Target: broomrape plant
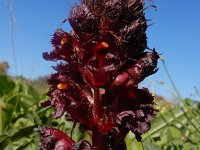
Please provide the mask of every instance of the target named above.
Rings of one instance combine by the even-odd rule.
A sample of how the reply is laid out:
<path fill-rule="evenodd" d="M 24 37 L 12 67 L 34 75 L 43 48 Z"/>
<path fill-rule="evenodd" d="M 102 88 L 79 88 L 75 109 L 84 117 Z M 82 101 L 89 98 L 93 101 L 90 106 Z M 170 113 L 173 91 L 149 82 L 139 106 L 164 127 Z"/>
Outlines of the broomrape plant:
<path fill-rule="evenodd" d="M 48 93 L 49 99 L 41 105 L 46 106 L 51 106 L 55 108 L 55 113 L 52 118 L 59 118 L 67 112 L 66 118 L 79 123 L 82 129 L 89 133 L 92 139 L 92 144 L 84 140 L 76 143 L 68 136 L 57 129 L 46 127 L 39 130 L 41 137 L 41 141 L 40 150 L 123 150 L 127 148 L 124 139 L 129 131 L 134 132 L 136 140 L 141 141 L 141 135 L 150 129 L 150 122 L 155 116 L 157 111 L 153 106 L 154 104 L 153 97 L 146 88 L 138 89 L 138 84 L 148 76 L 154 74 L 157 70 L 157 61 L 159 57 L 155 50 L 148 50 L 146 33 L 147 23 L 144 13 L 144 0 L 82 0 L 80 5 L 75 5 L 72 9 L 68 20 L 73 30 L 69 33 L 59 29 L 55 32 L 51 41 L 54 49 L 49 53 L 44 53 L 43 56 L 46 60 L 56 61 L 61 60 L 61 63 L 54 67 L 56 73 L 52 74 L 48 82 L 50 89 Z"/>

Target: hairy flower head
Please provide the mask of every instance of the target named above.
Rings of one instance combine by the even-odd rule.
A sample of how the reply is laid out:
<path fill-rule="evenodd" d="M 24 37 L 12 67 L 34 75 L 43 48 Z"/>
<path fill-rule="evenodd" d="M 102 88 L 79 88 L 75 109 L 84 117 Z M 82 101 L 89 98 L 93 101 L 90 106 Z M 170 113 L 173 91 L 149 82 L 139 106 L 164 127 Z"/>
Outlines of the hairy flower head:
<path fill-rule="evenodd" d="M 94 148 L 98 150 L 105 150 L 109 149 L 114 150 L 121 149 L 125 149 L 125 144 L 124 139 L 127 133 L 131 130 L 135 135 L 137 140 L 141 142 L 141 135 L 150 129 L 150 121 L 155 117 L 157 110 L 153 108 L 153 97 L 146 88 L 139 89 L 137 85 L 148 76 L 154 74 L 157 70 L 157 61 L 159 57 L 155 49 L 150 51 L 146 51 L 147 47 L 147 39 L 146 35 L 147 23 L 144 13 L 144 2 L 140 0 L 82 0 L 80 5 L 75 5 L 72 9 L 68 20 L 73 29 L 69 34 L 61 29 L 56 31 L 51 40 L 53 47 L 52 52 L 42 54 L 46 60 L 51 60 L 56 61 L 60 60 L 63 62 L 54 67 L 56 73 L 52 74 L 48 82 L 50 86 L 50 90 L 48 94 L 51 98 L 42 105 L 48 106 L 50 105 L 55 108 L 54 118 L 58 118 L 62 116 L 64 112 L 68 112 L 73 120 L 80 123 L 84 129 L 92 132 L 92 139 Z"/>

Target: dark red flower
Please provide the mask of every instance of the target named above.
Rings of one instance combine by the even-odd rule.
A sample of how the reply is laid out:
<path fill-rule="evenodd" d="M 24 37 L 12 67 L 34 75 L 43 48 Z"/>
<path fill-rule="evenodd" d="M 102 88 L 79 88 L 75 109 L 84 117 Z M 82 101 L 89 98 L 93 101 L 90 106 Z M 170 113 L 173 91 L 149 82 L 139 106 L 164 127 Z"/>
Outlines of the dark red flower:
<path fill-rule="evenodd" d="M 52 39 L 53 51 L 49 53 L 44 53 L 43 56 L 46 60 L 51 60 L 55 61 L 59 60 L 63 61 L 55 67 L 56 73 L 52 74 L 48 82 L 50 86 L 50 90 L 48 94 L 51 98 L 42 104 L 46 106 L 50 105 L 55 108 L 55 113 L 52 118 L 59 118 L 66 112 L 69 114 L 70 118 L 77 122 L 79 122 L 84 129 L 90 131 L 94 148 L 98 150 L 122 150 L 126 148 L 124 139 L 127 133 L 131 130 L 135 135 L 137 140 L 141 142 L 141 135 L 150 129 L 150 122 L 155 116 L 157 111 L 153 107 L 153 97 L 146 88 L 139 89 L 137 85 L 148 76 L 154 74 L 157 70 L 157 61 L 159 57 L 155 50 L 149 51 L 145 51 L 147 48 L 146 32 L 147 24 L 144 14 L 144 4 L 143 0 L 82 0 L 80 5 L 76 5 L 72 8 L 70 16 L 68 19 L 73 29 L 70 33 L 68 33 L 59 28 L 55 33 Z M 93 148 L 87 142 L 75 143 L 70 141 L 71 145 L 75 145 L 70 149 L 86 149 Z M 52 129 L 57 131 L 52 133 L 53 141 L 52 147 L 56 147 L 55 139 L 69 141 L 69 139 L 57 135 L 58 130 Z M 47 147 L 47 142 L 42 142 L 43 147 Z"/>
<path fill-rule="evenodd" d="M 76 143 L 69 137 L 64 133 L 56 129 L 46 127 L 39 131 L 41 136 L 41 141 L 40 150 L 94 150 L 94 148 L 86 141 L 81 141 L 77 143 Z"/>

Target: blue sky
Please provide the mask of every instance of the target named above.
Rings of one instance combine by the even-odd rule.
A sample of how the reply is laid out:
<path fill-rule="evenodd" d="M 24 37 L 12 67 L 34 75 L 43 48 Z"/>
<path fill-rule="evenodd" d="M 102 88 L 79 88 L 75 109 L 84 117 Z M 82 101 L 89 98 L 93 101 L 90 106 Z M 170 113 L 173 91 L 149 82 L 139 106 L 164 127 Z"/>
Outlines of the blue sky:
<path fill-rule="evenodd" d="M 9 74 L 13 75 L 18 74 L 32 79 L 42 75 L 50 74 L 53 70 L 49 67 L 55 63 L 44 61 L 41 54 L 45 51 L 50 51 L 51 49 L 50 39 L 55 30 L 60 27 L 67 31 L 71 31 L 68 22 L 61 26 L 60 25 L 65 18 L 69 15 L 69 9 L 75 1 L 71 0 L 13 0 L 13 14 L 14 18 L 13 23 L 13 35 L 15 55 L 17 63 L 14 63 L 13 54 L 11 47 L 9 9 L 9 0 L 0 0 L 0 61 L 8 61 L 10 65 Z M 154 0 L 154 4 L 158 7 L 157 12 L 152 8 L 146 10 L 146 17 L 153 20 L 148 24 L 153 23 L 153 25 L 149 27 L 147 32 L 148 38 L 148 43 L 149 47 L 153 48 L 155 47 L 160 54 L 162 54 L 165 59 L 166 63 L 176 85 L 183 97 L 190 97 L 190 93 L 194 93 L 194 86 L 200 89 L 200 29 L 200 1 L 198 0 Z M 158 73 L 146 79 L 141 86 L 152 87 L 152 82 L 154 83 L 153 88 L 157 94 L 165 95 L 168 98 L 173 99 L 163 86 L 159 85 L 159 81 L 164 81 L 167 86 L 172 89 L 169 81 L 160 61 L 159 64 L 159 69 Z M 191 97 L 195 99 L 199 97 Z"/>

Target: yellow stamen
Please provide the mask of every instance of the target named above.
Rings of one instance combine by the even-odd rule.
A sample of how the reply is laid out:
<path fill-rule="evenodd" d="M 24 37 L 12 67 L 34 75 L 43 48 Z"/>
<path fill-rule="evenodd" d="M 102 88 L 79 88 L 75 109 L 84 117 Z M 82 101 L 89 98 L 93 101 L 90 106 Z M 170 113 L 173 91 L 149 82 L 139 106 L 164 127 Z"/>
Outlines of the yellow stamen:
<path fill-rule="evenodd" d="M 61 43 L 60 41 L 61 45 L 63 45 L 69 40 L 66 38 L 62 38 Z"/>
<path fill-rule="evenodd" d="M 105 93 L 105 89 L 103 88 L 99 88 L 99 93 L 100 95 L 104 95 Z"/>
<path fill-rule="evenodd" d="M 98 43 L 94 48 L 94 53 L 96 54 L 101 50 L 106 48 L 106 50 L 109 46 L 109 44 L 105 42 L 100 42 L 102 43 Z"/>
<path fill-rule="evenodd" d="M 108 43 L 104 42 L 101 43 L 102 48 L 108 48 L 109 47 Z"/>
<path fill-rule="evenodd" d="M 61 90 L 66 89 L 68 89 L 68 85 L 64 83 L 61 83 L 57 85 L 57 88 Z"/>

